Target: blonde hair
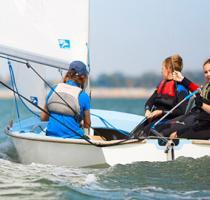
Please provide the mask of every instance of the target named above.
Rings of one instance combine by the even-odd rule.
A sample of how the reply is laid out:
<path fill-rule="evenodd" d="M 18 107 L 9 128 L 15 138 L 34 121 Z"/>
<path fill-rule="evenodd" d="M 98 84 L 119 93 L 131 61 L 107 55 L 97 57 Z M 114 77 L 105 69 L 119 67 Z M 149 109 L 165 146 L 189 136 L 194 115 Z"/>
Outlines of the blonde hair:
<path fill-rule="evenodd" d="M 181 56 L 177 54 L 171 56 L 166 58 L 163 62 L 163 63 L 165 67 L 173 72 L 173 71 L 177 71 L 181 72 L 183 68 L 183 61 Z"/>
<path fill-rule="evenodd" d="M 183 60 L 181 56 L 177 54 L 173 55 L 171 57 L 173 68 L 173 72 L 174 70 L 177 71 L 181 72 L 183 68 Z"/>

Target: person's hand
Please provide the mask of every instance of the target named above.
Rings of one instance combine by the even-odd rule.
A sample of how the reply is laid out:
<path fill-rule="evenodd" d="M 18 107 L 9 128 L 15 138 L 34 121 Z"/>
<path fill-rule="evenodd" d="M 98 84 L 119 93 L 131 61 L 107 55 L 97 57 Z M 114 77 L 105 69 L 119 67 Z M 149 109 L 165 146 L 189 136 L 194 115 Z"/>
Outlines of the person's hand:
<path fill-rule="evenodd" d="M 151 111 L 150 110 L 146 110 L 145 113 L 145 117 L 148 118 L 149 118 L 150 114 L 151 116 Z"/>
<path fill-rule="evenodd" d="M 155 118 L 161 115 L 162 115 L 163 111 L 161 110 L 156 110 L 152 112 L 148 118 Z"/>
<path fill-rule="evenodd" d="M 182 73 L 178 71 L 174 71 L 172 74 L 173 80 L 178 81 L 176 82 L 181 82 L 184 78 L 185 77 L 181 74 Z"/>
<path fill-rule="evenodd" d="M 201 94 L 197 94 L 195 98 L 195 104 L 197 108 L 201 108 L 203 104 L 203 100 L 201 96 L 199 95 Z"/>
<path fill-rule="evenodd" d="M 198 90 L 198 94 L 201 95 L 202 93 L 203 85 L 201 85 L 200 88 L 196 89 Z"/>
<path fill-rule="evenodd" d="M 84 128 L 84 121 L 82 119 L 80 122 L 80 128 Z"/>

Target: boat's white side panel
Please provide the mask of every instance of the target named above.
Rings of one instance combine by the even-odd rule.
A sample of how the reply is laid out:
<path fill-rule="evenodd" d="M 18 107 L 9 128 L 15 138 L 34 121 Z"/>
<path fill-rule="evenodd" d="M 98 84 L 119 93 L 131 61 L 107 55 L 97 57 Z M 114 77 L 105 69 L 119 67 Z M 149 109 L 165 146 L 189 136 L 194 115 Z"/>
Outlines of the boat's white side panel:
<path fill-rule="evenodd" d="M 135 162 L 146 161 L 166 161 L 167 159 L 167 155 L 165 154 L 163 149 L 158 149 L 154 143 L 158 142 L 156 141 L 158 140 L 154 140 L 153 143 L 146 142 L 141 144 L 137 143 L 120 146 L 107 147 L 103 148 L 104 155 L 107 163 L 112 166 L 118 164 L 127 164 Z"/>
<path fill-rule="evenodd" d="M 147 161 L 152 162 L 159 162 L 166 161 L 172 156 L 170 150 L 167 155 L 165 152 L 166 146 L 158 146 L 158 139 L 148 139 L 141 142 L 136 142 L 106 147 L 96 147 L 87 143 L 87 142 L 83 140 L 65 139 L 56 138 L 44 136 L 36 136 L 36 134 L 27 133 L 23 134 L 17 133 L 10 133 L 16 148 L 19 156 L 22 163 L 29 164 L 34 162 L 38 163 L 51 164 L 63 166 L 82 167 L 90 166 L 107 164 L 111 166 L 118 164 L 127 164 L 135 162 Z M 186 157 L 198 158 L 204 156 L 210 156 L 210 144 L 193 144 L 191 140 L 184 140 L 180 140 L 180 144 L 174 147 L 174 151 L 175 159 L 181 156 Z"/>
<path fill-rule="evenodd" d="M 111 165 L 122 164 L 126 164 L 136 162 L 146 161 L 153 162 L 158 162 L 167 161 L 169 160 L 167 159 L 172 157 L 171 152 L 165 153 L 166 146 L 159 146 L 157 140 L 153 139 L 149 139 L 145 141 L 147 142 L 146 143 L 140 144 L 129 144 L 119 147 L 120 146 L 107 147 L 103 148 L 104 155 L 106 160 L 107 164 Z M 181 139 L 179 145 L 174 147 L 174 159 L 177 159 L 179 157 L 184 157 L 199 158 L 205 156 L 210 156 L 210 143 L 207 145 L 196 144 L 192 144 L 192 141 L 190 140 Z"/>
<path fill-rule="evenodd" d="M 208 145 L 202 144 L 197 144 L 187 143 L 189 144 L 184 144 L 183 147 L 180 143 L 180 148 L 177 148 L 176 152 L 175 150 L 175 158 L 177 158 L 181 156 L 189 157 L 196 158 L 194 159 L 204 156 L 210 156 L 210 142 Z"/>
<path fill-rule="evenodd" d="M 21 163 L 27 164 L 34 163 L 39 163 L 56 165 L 63 166 L 81 167 L 102 164 L 106 163 L 101 149 L 91 145 L 74 144 L 54 142 L 39 141 L 35 140 L 30 140 L 14 137 L 13 136 L 13 141 L 18 153 Z"/>

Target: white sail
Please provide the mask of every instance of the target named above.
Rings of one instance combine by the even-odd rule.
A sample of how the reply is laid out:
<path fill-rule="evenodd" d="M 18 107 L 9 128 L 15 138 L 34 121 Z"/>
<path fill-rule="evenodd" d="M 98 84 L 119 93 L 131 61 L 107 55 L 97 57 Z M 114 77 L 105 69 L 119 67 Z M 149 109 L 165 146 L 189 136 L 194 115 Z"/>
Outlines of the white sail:
<path fill-rule="evenodd" d="M 9 55 L 26 58 L 27 61 L 36 61 L 31 63 L 32 65 L 43 78 L 47 79 L 48 77 L 55 78 L 58 71 L 52 73 L 46 73 L 46 68 L 41 64 L 46 64 L 63 68 L 68 68 L 69 63 L 74 60 L 80 60 L 87 64 L 87 52 L 89 17 L 89 0 L 25 0 L 9 0 L 0 2 L 0 24 L 1 28 L 0 35 L 0 53 L 7 56 Z M 43 107 L 46 91 L 43 81 L 33 74 L 32 70 L 23 65 L 12 62 L 19 92 L 23 95 L 30 99 L 34 97 L 38 98 L 39 106 Z M 35 106 L 30 108 L 34 110 Z"/>
<path fill-rule="evenodd" d="M 18 89 L 18 93 L 22 94 L 34 104 L 39 106 L 43 108 L 43 107 L 45 103 L 45 98 L 47 93 L 47 89 L 44 84 L 40 79 L 32 70 L 28 69 L 26 65 L 21 64 L 17 63 L 12 63 L 16 84 Z M 44 78 L 46 77 L 45 68 L 41 65 L 40 64 L 30 63 L 36 70 L 39 74 L 41 74 Z M 37 112 L 41 111 L 28 102 L 22 99 L 27 106 L 28 107 L 32 110 L 36 112 Z"/>
<path fill-rule="evenodd" d="M 35 0 L 8 0 L 6 1 L 1 1 L 0 12 L 0 23 L 1 27 L 0 38 L 0 44 L 4 44 L 4 45 L 18 48 L 39 54 L 62 59 L 69 61 L 79 59 L 86 63 L 87 59 L 87 49 L 86 44 L 88 41 L 88 22 L 89 18 L 88 14 L 89 8 L 88 0 Z"/>

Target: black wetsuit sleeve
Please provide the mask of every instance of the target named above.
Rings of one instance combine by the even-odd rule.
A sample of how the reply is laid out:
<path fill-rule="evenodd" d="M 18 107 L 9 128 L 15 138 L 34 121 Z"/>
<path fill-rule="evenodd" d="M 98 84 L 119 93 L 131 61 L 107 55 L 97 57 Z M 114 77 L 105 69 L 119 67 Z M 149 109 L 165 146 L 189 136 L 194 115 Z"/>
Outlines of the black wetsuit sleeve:
<path fill-rule="evenodd" d="M 186 109 L 188 104 L 188 101 L 185 101 L 173 111 L 170 116 L 175 117 L 185 114 Z M 182 92 L 178 92 L 177 97 L 177 103 L 181 102 L 186 96 L 187 95 L 186 91 L 180 91 Z"/>
<path fill-rule="evenodd" d="M 192 92 L 198 89 L 199 87 L 200 86 L 195 83 L 191 81 L 185 77 L 184 78 L 181 83 L 183 85 L 187 88 Z"/>
<path fill-rule="evenodd" d="M 154 92 L 150 97 L 145 104 L 145 111 L 148 110 L 150 110 L 151 111 L 153 107 L 154 103 L 154 100 L 157 96 L 157 90 L 154 91 Z"/>
<path fill-rule="evenodd" d="M 189 86 L 189 85 L 193 82 L 188 79 L 189 78 L 184 77 L 184 78 L 181 82 L 181 84 L 188 88 Z"/>

